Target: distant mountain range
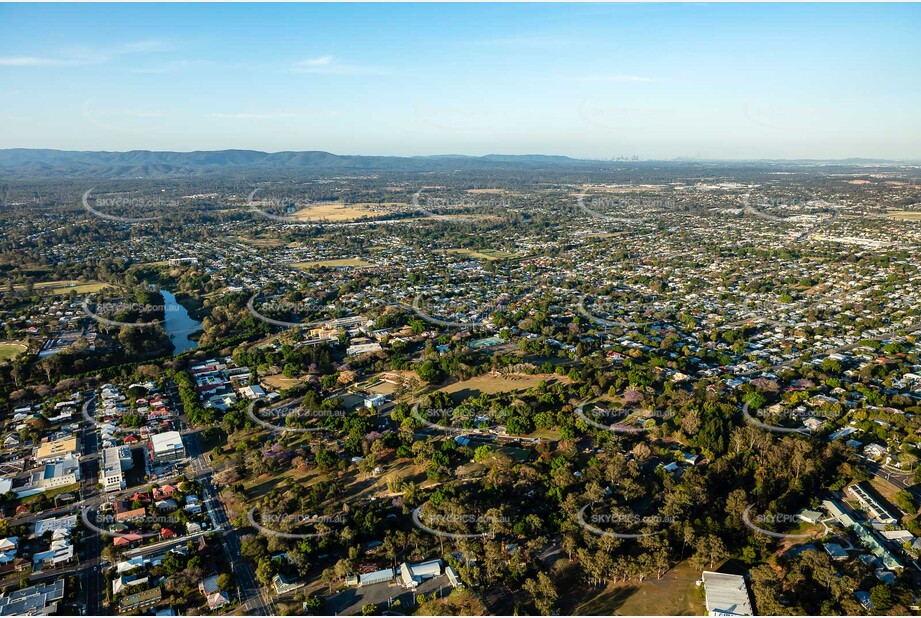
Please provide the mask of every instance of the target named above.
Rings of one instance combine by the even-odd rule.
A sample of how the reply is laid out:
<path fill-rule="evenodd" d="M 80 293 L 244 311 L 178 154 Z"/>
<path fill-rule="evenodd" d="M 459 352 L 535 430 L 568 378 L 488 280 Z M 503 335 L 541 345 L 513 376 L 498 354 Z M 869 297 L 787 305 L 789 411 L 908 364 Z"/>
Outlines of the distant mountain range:
<path fill-rule="evenodd" d="M 665 164 L 684 166 L 770 166 L 785 165 L 793 167 L 811 165 L 865 166 L 899 164 L 898 162 L 872 159 L 852 159 L 828 162 L 813 160 L 785 161 L 691 161 L 687 160 L 632 162 L 576 159 L 564 156 L 540 155 L 489 155 L 481 156 L 447 155 L 410 157 L 338 155 L 322 151 L 294 151 L 270 153 L 250 150 L 231 150 L 180 152 L 139 150 L 123 152 L 93 151 L 67 151 L 47 149 L 0 149 L 0 178 L 15 179 L 62 178 L 88 178 L 111 179 L 184 177 L 226 173 L 252 174 L 309 172 L 322 173 L 460 171 L 561 169 L 608 169 L 639 166 L 659 166 Z"/>
<path fill-rule="evenodd" d="M 555 167 L 595 167 L 611 163 L 573 159 L 563 156 L 529 155 L 491 155 L 481 156 L 445 155 L 420 157 L 370 156 L 338 155 L 322 151 L 284 152 L 271 153 L 249 150 L 233 150 L 178 152 L 141 150 L 124 152 L 90 151 L 67 151 L 44 149 L 2 149 L 0 153 L 0 176 L 11 178 L 76 177 L 116 178 L 187 176 L 226 172 L 292 171 L 347 172 L 408 172 Z"/>

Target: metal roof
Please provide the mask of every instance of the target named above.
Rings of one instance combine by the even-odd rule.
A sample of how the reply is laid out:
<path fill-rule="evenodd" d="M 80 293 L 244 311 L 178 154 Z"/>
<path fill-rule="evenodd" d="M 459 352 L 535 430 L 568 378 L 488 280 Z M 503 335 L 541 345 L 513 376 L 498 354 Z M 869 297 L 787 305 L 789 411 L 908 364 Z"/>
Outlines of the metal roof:
<path fill-rule="evenodd" d="M 704 571 L 702 577 L 705 588 L 707 608 L 710 616 L 752 616 L 753 612 L 744 576 Z"/>

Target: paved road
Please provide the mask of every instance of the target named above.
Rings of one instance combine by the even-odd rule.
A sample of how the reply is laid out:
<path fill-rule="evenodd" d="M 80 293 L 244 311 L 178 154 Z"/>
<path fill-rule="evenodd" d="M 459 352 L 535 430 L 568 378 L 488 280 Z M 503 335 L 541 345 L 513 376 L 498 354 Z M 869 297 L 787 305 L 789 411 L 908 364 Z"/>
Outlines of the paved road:
<path fill-rule="evenodd" d="M 250 563 L 242 558 L 241 545 L 241 532 L 231 524 L 217 490 L 211 481 L 212 471 L 205 460 L 198 433 L 190 433 L 187 437 L 187 447 L 192 460 L 192 468 L 203 489 L 203 503 L 207 510 L 215 529 L 221 529 L 225 531 L 221 536 L 222 544 L 226 558 L 240 587 L 241 596 L 244 601 L 242 608 L 248 615 L 279 615 L 270 593 L 261 588 Z"/>
<path fill-rule="evenodd" d="M 904 472 L 891 470 L 875 462 L 867 460 L 861 456 L 864 465 L 876 476 L 887 481 L 891 484 L 900 489 L 906 490 L 921 500 L 921 490 L 918 489 L 913 479 L 913 473 Z"/>
<path fill-rule="evenodd" d="M 104 596 L 101 563 L 102 540 L 100 533 L 87 529 L 84 546 L 86 554 L 84 562 L 78 566 L 83 582 L 87 616 L 102 615 L 103 608 L 100 601 Z M 83 456 L 81 462 L 84 478 L 81 489 L 80 502 L 73 507 L 91 506 L 98 507 L 103 499 L 98 489 L 100 467 L 98 459 L 100 443 L 96 425 L 85 419 L 81 424 L 81 441 L 83 445 Z M 89 392 L 83 394 L 87 401 L 87 407 L 95 415 L 95 393 Z M 84 457 L 93 458 L 84 462 Z"/>
<path fill-rule="evenodd" d="M 597 317 L 588 311 L 584 305 L 587 295 L 583 294 L 580 298 L 577 305 L 577 310 L 579 314 L 596 324 L 601 326 L 605 329 L 622 328 L 637 328 L 651 324 L 655 321 L 638 322 L 626 320 L 609 320 Z"/>

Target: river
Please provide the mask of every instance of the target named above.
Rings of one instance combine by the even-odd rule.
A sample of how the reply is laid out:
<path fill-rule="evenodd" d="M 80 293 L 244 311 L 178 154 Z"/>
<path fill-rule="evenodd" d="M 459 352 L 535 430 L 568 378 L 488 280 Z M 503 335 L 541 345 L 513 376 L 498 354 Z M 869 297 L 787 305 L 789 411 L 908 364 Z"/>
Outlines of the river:
<path fill-rule="evenodd" d="M 174 356 L 197 347 L 198 343 L 188 337 L 201 329 L 201 323 L 191 318 L 186 308 L 179 303 L 171 292 L 161 289 L 160 291 L 164 299 L 165 318 L 164 327 L 174 347 Z"/>

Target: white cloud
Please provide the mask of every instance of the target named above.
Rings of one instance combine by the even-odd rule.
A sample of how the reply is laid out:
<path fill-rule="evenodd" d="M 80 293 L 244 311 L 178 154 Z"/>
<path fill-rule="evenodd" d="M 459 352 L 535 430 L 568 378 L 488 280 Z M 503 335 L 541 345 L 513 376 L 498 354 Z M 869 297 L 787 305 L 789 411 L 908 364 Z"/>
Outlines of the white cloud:
<path fill-rule="evenodd" d="M 121 55 L 137 53 L 154 53 L 170 51 L 174 48 L 168 42 L 157 40 L 145 40 L 125 44 L 115 48 L 98 50 L 83 46 L 67 49 L 59 49 L 58 55 L 50 56 L 20 56 L 0 57 L 0 66 L 21 67 L 61 67 L 80 66 L 105 63 Z"/>
<path fill-rule="evenodd" d="M 590 82 L 653 82 L 657 81 L 656 79 L 642 76 L 630 75 L 591 75 L 587 76 L 578 76 L 571 78 L 575 81 Z"/>
<path fill-rule="evenodd" d="M 323 117 L 334 116 L 337 112 L 325 110 L 316 110 L 312 111 L 288 112 L 249 112 L 227 113 L 213 113 L 209 116 L 222 119 L 243 120 L 266 120 L 289 119 L 297 119 Z"/>
<path fill-rule="evenodd" d="M 215 61 L 205 60 L 197 60 L 188 59 L 184 60 L 174 60 L 159 64 L 143 67 L 130 69 L 128 72 L 138 74 L 158 74 L 200 67 L 207 67 L 216 65 Z"/>
<path fill-rule="evenodd" d="M 153 53 L 175 51 L 175 46 L 168 41 L 155 39 L 150 39 L 124 44 L 116 52 L 121 54 L 138 53 Z"/>
<path fill-rule="evenodd" d="M 550 81 L 562 81 L 586 83 L 612 83 L 616 82 L 625 83 L 649 83 L 659 81 L 655 78 L 626 74 L 599 74 L 597 75 L 575 75 L 544 77 L 535 77 L 533 81 L 539 81 L 543 82 Z"/>
<path fill-rule="evenodd" d="M 503 37 L 471 41 L 471 44 L 475 46 L 498 47 L 560 47 L 568 45 L 576 41 L 568 37 L 536 35 L 521 35 L 523 36 Z"/>
<path fill-rule="evenodd" d="M 327 55 L 316 58 L 298 61 L 292 66 L 291 71 L 297 73 L 302 73 L 336 75 L 383 75 L 388 73 L 379 68 L 339 63 L 332 55 Z"/>
<path fill-rule="evenodd" d="M 79 58 L 81 59 L 74 58 L 73 59 L 46 57 L 20 56 L 18 57 L 0 57 L 0 66 L 31 67 L 56 67 L 86 65 L 101 62 L 102 58 Z"/>
<path fill-rule="evenodd" d="M 333 60 L 333 56 L 327 55 L 318 58 L 300 61 L 297 65 L 304 66 L 326 66 L 331 64 Z"/>
<path fill-rule="evenodd" d="M 166 114 L 162 112 L 156 111 L 132 110 L 120 110 L 125 115 L 140 118 L 162 118 L 166 116 Z"/>

